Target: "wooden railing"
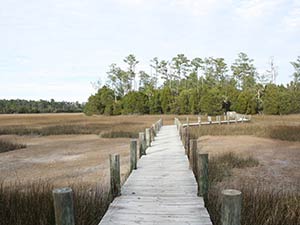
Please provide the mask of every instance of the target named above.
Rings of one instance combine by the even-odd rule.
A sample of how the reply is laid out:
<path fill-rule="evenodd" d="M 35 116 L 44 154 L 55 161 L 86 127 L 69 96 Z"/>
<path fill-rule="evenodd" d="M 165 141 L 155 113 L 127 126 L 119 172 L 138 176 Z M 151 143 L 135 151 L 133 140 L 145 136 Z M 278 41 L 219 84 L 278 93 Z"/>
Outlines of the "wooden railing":
<path fill-rule="evenodd" d="M 72 189 L 68 187 L 53 189 L 54 210 L 55 212 L 55 219 L 56 225 L 75 225 L 74 212 L 73 197 L 73 193 Z M 139 132 L 139 139 L 132 139 L 130 142 L 130 173 L 137 168 L 137 142 L 139 142 L 139 155 L 140 159 L 143 155 L 146 155 L 146 149 L 152 145 L 150 144 L 154 141 L 155 137 L 163 125 L 163 121 L 164 120 L 160 119 L 149 128 L 145 128 L 145 132 Z M 112 200 L 116 197 L 121 195 L 121 185 L 120 162 L 120 154 L 112 154 L 109 156 L 110 166 L 110 192 Z"/>
<path fill-rule="evenodd" d="M 182 123 L 183 128 L 184 127 L 189 126 L 197 126 L 206 125 L 217 124 L 221 125 L 222 124 L 239 123 L 250 122 L 251 120 L 251 115 L 247 115 L 235 113 L 234 114 L 222 115 L 223 116 L 219 115 L 214 117 L 210 116 L 208 116 L 205 118 L 202 117 L 204 116 L 198 116 L 197 121 L 198 122 L 190 122 L 188 116 L 185 123 Z"/>
<path fill-rule="evenodd" d="M 174 123 L 177 127 L 179 134 L 181 140 L 185 149 L 185 152 L 188 158 L 190 163 L 190 167 L 194 173 L 198 186 L 198 195 L 204 198 L 205 205 L 207 204 L 208 198 L 209 185 L 208 176 L 209 176 L 208 171 L 209 158 L 207 153 L 203 153 L 199 152 L 197 145 L 197 139 L 190 139 L 190 128 L 189 119 L 187 119 L 187 123 L 183 124 L 178 118 L 175 118 Z M 226 189 L 221 192 L 222 196 L 221 219 L 221 225 L 241 225 L 241 215 L 242 197 L 242 193 L 238 190 L 230 189 Z"/>

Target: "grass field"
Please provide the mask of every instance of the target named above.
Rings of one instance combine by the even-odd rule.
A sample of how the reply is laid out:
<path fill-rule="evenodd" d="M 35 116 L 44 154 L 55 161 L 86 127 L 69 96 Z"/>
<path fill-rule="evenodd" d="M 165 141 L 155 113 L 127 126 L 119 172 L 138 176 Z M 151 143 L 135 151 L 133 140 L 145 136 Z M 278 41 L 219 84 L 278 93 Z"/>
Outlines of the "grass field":
<path fill-rule="evenodd" d="M 142 131 L 162 117 L 158 115 L 141 115 L 107 117 L 103 116 L 93 116 L 89 117 L 82 114 L 17 114 L 15 115 L 0 115 L 0 145 L 10 147 L 0 154 L 0 204 L 0 218 L 5 218 L 0 225 L 9 225 L 54 224 L 53 215 L 51 190 L 56 187 L 67 186 L 72 186 L 75 191 L 75 200 L 77 207 L 76 215 L 78 224 L 97 224 L 109 203 L 108 186 L 109 181 L 108 172 L 109 163 L 108 158 L 110 153 L 118 153 L 121 157 L 121 173 L 123 182 L 129 171 L 129 146 L 130 138 L 137 137 L 138 132 Z M 193 136 L 198 139 L 199 152 L 209 152 L 211 160 L 218 162 L 214 168 L 215 174 L 219 178 L 213 181 L 214 191 L 209 195 L 217 203 L 219 188 L 230 187 L 239 188 L 246 192 L 248 201 L 253 201 L 265 208 L 276 198 L 272 207 L 278 207 L 278 211 L 285 207 L 296 206 L 285 213 L 293 213 L 300 203 L 297 199 L 300 191 L 300 155 L 300 141 L 299 137 L 300 115 L 291 115 L 287 116 L 254 116 L 251 123 L 225 125 L 216 125 L 197 127 L 193 128 Z M 246 167 L 228 166 L 237 161 L 221 158 L 224 153 L 236 154 L 242 157 L 255 159 L 251 165 Z M 245 186 L 250 187 L 249 183 L 255 185 L 251 187 L 261 190 L 264 195 L 253 200 L 253 196 Z M 293 194 L 294 201 L 274 193 L 279 193 L 288 191 Z M 174 115 L 162 116 L 165 124 L 173 124 Z M 215 204 L 211 209 L 214 218 L 219 205 Z M 197 116 L 189 116 L 190 122 L 197 122 Z M 297 221 L 299 214 L 294 214 L 292 218 Z M 178 116 L 181 121 L 185 120 L 187 116 Z M 278 215 L 272 214 L 272 220 L 277 219 Z M 279 202 L 286 202 L 286 204 L 275 205 Z M 220 166 L 222 161 L 226 161 L 225 165 Z M 220 167 L 222 172 L 227 171 L 224 176 L 220 171 Z M 274 225 L 270 222 L 261 224 Z M 252 225 L 258 224 L 251 221 Z M 30 210 L 36 208 L 40 210 Z"/>

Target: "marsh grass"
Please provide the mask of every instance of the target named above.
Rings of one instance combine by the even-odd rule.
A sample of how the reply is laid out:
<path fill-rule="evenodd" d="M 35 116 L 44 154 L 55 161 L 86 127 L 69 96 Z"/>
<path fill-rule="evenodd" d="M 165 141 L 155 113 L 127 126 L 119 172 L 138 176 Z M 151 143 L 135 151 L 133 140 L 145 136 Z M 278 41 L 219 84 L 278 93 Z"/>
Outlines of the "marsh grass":
<path fill-rule="evenodd" d="M 225 154 L 210 158 L 209 163 L 209 187 L 208 199 L 206 203 L 209 213 L 214 225 L 221 225 L 220 219 L 221 205 L 221 196 L 220 194 L 223 189 L 232 188 L 242 191 L 243 204 L 242 205 L 242 218 L 241 225 L 296 225 L 300 224 L 300 192 L 292 192 L 288 190 L 281 190 L 270 188 L 266 183 L 241 183 L 233 185 L 233 186 L 227 183 L 225 178 L 232 175 L 232 168 L 243 168 L 257 166 L 258 164 L 257 160 L 251 157 L 247 158 L 243 158 L 233 153 L 227 153 Z"/>
<path fill-rule="evenodd" d="M 231 135 L 229 136 L 240 135 L 250 135 L 260 137 L 276 139 L 290 141 L 300 141 L 300 126 L 290 125 L 273 125 L 265 124 L 249 123 L 245 124 L 216 125 L 210 125 L 198 127 L 192 127 L 191 134 L 196 138 L 207 135 L 217 136 L 221 136 L 225 135 L 226 136 Z"/>
<path fill-rule="evenodd" d="M 103 135 L 108 138 L 125 137 L 137 137 L 132 134 L 141 131 L 150 126 L 160 118 L 160 116 L 107 116 L 96 116 L 88 117 L 81 114 L 48 114 L 44 115 L 36 114 L 25 115 L 0 115 L 0 135 L 36 135 L 40 136 L 57 135 L 71 135 L 90 134 Z M 171 116 L 165 116 L 166 121 L 172 122 Z"/>
<path fill-rule="evenodd" d="M 252 157 L 253 156 L 243 157 L 238 155 L 231 152 L 227 153 L 225 153 L 218 156 L 213 156 L 215 157 L 210 158 L 209 165 L 209 175 L 210 183 L 213 184 L 214 182 L 218 182 L 222 181 L 225 177 L 228 177 L 232 175 L 232 170 L 233 168 L 237 168 L 254 167 L 259 165 L 259 164 L 258 160 Z"/>
<path fill-rule="evenodd" d="M 26 145 L 24 144 L 14 143 L 10 141 L 2 140 L 0 140 L 0 153 L 5 152 L 11 151 L 19 149 L 26 148 Z"/>
<path fill-rule="evenodd" d="M 134 131 L 112 131 L 108 132 L 101 134 L 101 137 L 104 138 L 138 138 L 138 132 Z"/>
<path fill-rule="evenodd" d="M 55 225 L 52 192 L 54 188 L 51 184 L 43 182 L 38 183 L 25 185 L 27 186 L 16 184 L 8 186 L 4 186 L 2 182 L 0 185 L 0 211 L 1 225 L 31 225 L 35 224 L 44 225 Z M 110 202 L 110 199 L 109 195 L 102 187 L 90 188 L 86 186 L 75 186 L 72 188 L 74 192 L 74 199 L 75 217 L 76 225 L 97 225 L 105 213 Z"/>

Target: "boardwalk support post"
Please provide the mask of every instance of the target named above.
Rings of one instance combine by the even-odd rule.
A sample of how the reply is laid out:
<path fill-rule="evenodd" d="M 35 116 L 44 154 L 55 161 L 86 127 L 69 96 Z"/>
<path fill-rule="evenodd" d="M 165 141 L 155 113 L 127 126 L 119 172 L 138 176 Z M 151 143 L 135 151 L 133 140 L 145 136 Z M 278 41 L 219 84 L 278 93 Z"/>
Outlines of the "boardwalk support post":
<path fill-rule="evenodd" d="M 58 188 L 60 189 L 55 189 L 52 191 L 54 203 L 55 219 L 55 221 L 56 225 L 75 225 L 74 213 L 73 198 L 73 192 L 71 188 Z"/>
<path fill-rule="evenodd" d="M 139 135 L 139 157 L 140 159 L 142 155 L 146 155 L 146 147 L 145 134 L 144 132 L 140 132 Z"/>
<path fill-rule="evenodd" d="M 130 171 L 137 169 L 137 141 L 138 140 L 134 139 L 132 141 L 131 139 L 130 146 Z"/>
<path fill-rule="evenodd" d="M 224 225 L 240 225 L 241 223 L 241 211 L 242 199 L 242 195 L 240 191 L 232 189 L 227 189 L 222 191 L 222 200 L 221 219 L 221 224 Z"/>
<path fill-rule="evenodd" d="M 198 154 L 197 157 L 197 170 L 198 192 L 198 196 L 202 196 L 204 199 L 204 201 L 207 201 L 208 187 L 208 154 Z"/>
<path fill-rule="evenodd" d="M 197 139 L 193 139 L 191 140 L 190 141 L 190 148 L 188 154 L 190 162 L 190 166 L 195 175 L 196 175 L 197 172 L 196 169 L 197 164 L 196 166 L 197 160 L 196 162 L 197 152 Z"/>
<path fill-rule="evenodd" d="M 151 135 L 150 128 L 146 128 L 145 131 L 146 142 L 146 146 L 149 147 L 151 146 Z"/>
<path fill-rule="evenodd" d="M 110 190 L 113 198 L 114 198 L 121 195 L 121 190 L 120 173 L 120 156 L 117 154 L 110 154 Z"/>

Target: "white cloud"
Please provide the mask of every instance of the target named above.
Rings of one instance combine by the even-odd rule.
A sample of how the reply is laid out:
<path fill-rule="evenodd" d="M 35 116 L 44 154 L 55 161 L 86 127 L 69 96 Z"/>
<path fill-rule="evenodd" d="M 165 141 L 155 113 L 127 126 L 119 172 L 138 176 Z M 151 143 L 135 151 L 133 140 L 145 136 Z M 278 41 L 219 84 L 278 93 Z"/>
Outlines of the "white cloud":
<path fill-rule="evenodd" d="M 295 0 L 288 14 L 284 19 L 283 23 L 286 29 L 294 31 L 292 30 L 299 31 L 300 29 L 300 2 Z"/>
<path fill-rule="evenodd" d="M 240 3 L 239 3 L 236 8 L 236 12 L 239 17 L 246 19 L 259 19 L 264 16 L 271 14 L 282 4 L 284 3 L 284 0 L 245 0 Z"/>
<path fill-rule="evenodd" d="M 218 9 L 227 7 L 232 4 L 232 0 L 225 0 L 221 1 L 217 0 L 175 0 L 172 4 L 180 9 L 182 9 L 189 10 L 193 15 L 198 16 L 204 16 L 210 14 L 210 13 L 218 10 Z"/>

